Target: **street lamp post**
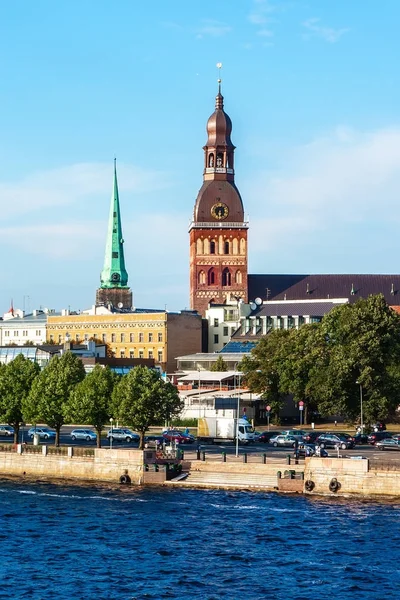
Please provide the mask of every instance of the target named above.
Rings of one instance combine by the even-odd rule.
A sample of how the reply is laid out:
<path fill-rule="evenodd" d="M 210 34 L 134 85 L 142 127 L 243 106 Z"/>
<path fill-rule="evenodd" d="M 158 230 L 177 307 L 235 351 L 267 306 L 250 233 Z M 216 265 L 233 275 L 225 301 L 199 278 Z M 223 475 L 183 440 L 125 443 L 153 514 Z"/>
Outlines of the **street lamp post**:
<path fill-rule="evenodd" d="M 236 457 L 240 456 L 239 455 L 239 425 L 240 403 L 240 397 L 238 392 L 237 394 L 237 399 L 236 420 Z M 236 392 L 236 372 L 237 364 L 235 364 L 234 377 L 234 395 Z"/>
<path fill-rule="evenodd" d="M 361 382 L 360 385 L 360 418 L 361 434 L 365 433 L 364 432 L 363 415 L 363 390 Z"/>
<path fill-rule="evenodd" d="M 113 435 L 113 419 L 112 417 L 108 420 L 110 420 L 111 427 L 110 436 L 110 449 L 112 449 Z"/>

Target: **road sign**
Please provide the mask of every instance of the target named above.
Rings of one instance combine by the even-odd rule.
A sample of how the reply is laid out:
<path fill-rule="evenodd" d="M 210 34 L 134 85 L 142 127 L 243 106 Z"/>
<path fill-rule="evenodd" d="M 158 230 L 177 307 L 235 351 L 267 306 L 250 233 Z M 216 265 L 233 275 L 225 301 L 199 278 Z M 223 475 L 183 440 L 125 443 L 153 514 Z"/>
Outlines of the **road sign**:
<path fill-rule="evenodd" d="M 304 406 L 304 402 L 303 401 L 299 401 L 298 405 L 300 406 L 298 407 L 303 407 Z"/>
<path fill-rule="evenodd" d="M 304 406 L 300 406 L 299 404 L 299 410 L 302 411 L 304 410 Z"/>
<path fill-rule="evenodd" d="M 271 411 L 271 406 L 267 405 L 269 406 L 266 406 L 266 411 L 269 412 Z"/>

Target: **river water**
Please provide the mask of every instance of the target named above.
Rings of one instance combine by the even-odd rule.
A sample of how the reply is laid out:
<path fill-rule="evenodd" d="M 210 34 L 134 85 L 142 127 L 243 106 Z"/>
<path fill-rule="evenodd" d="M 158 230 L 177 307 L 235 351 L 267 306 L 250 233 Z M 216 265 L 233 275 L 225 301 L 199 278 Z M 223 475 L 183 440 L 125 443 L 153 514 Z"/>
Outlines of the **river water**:
<path fill-rule="evenodd" d="M 239 600 L 309 600 L 317 598 L 376 600 L 400 590 L 400 501 L 368 501 L 333 498 L 314 498 L 277 494 L 185 489 L 148 489 L 70 486 L 2 480 L 0 484 L 1 557 L 0 562 L 0 598 L 41 600 L 45 598 L 67 599 L 158 600 L 164 599 Z"/>

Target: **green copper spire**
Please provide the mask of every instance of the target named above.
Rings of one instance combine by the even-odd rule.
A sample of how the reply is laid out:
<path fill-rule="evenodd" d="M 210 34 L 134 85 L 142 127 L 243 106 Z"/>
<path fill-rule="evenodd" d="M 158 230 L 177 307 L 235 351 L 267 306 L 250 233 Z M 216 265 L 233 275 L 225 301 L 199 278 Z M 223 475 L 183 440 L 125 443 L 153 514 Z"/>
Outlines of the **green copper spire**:
<path fill-rule="evenodd" d="M 121 218 L 120 211 L 118 189 L 116 167 L 116 159 L 114 159 L 114 175 L 113 192 L 111 202 L 105 255 L 104 266 L 101 275 L 101 288 L 127 288 L 128 276 L 125 266 L 123 246 L 124 242 L 122 234 Z"/>

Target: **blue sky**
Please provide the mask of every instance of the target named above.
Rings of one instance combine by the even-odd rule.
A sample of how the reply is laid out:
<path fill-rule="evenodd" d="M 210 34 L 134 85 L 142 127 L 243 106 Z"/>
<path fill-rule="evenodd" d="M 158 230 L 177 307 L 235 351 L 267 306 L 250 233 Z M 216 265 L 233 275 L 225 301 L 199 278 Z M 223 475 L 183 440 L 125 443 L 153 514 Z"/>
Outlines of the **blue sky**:
<path fill-rule="evenodd" d="M 93 303 L 102 265 L 112 184 L 113 158 L 117 157 L 127 268 L 136 306 L 163 307 L 173 310 L 188 307 L 188 225 L 197 193 L 201 185 L 206 122 L 214 107 L 217 74 L 216 63 L 221 61 L 225 107 L 232 120 L 236 157 L 236 178 L 250 221 L 249 273 L 399 273 L 400 239 L 400 87 L 398 73 L 400 3 L 396 0 L 201 0 L 150 0 L 144 3 L 132 0 L 21 0 L 3 4 L 0 25 L 0 242 L 1 260 L 0 313 L 8 309 L 12 297 L 15 306 L 85 309 Z"/>

